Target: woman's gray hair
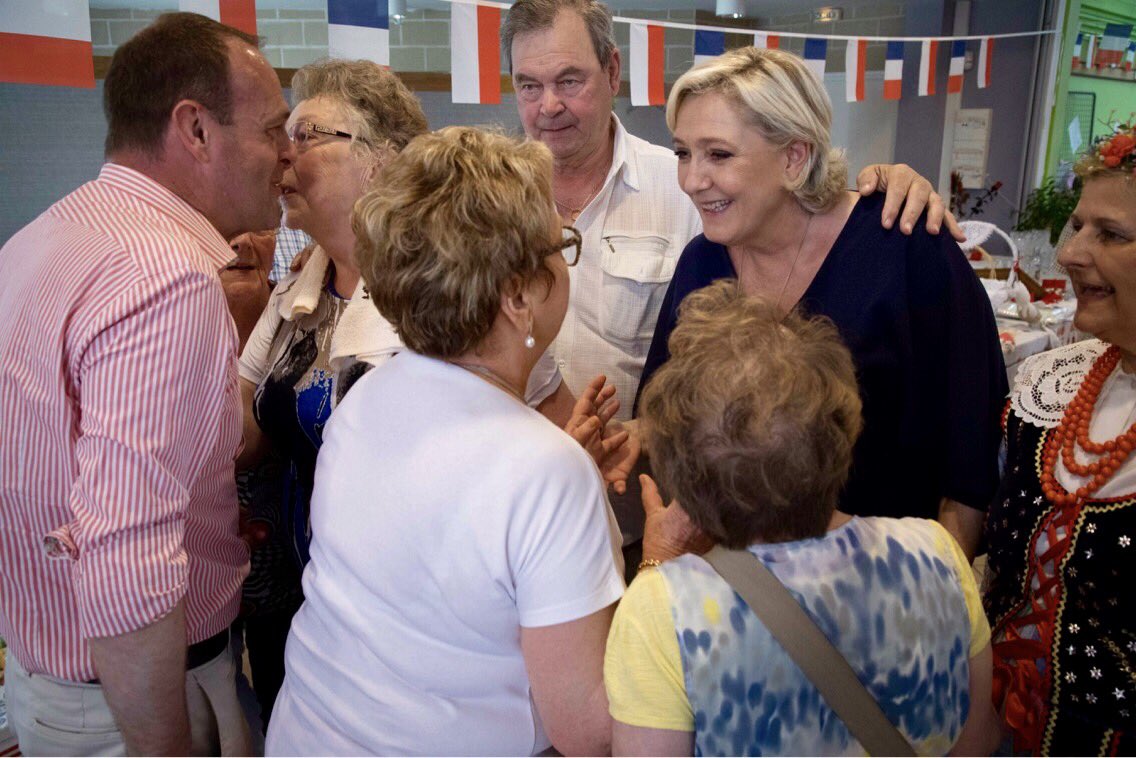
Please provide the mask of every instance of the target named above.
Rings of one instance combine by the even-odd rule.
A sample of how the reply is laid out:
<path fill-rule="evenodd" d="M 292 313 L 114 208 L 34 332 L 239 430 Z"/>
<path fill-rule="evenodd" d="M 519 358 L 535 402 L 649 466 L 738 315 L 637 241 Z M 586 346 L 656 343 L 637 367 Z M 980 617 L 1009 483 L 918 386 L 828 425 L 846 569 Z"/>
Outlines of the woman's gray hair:
<path fill-rule="evenodd" d="M 658 482 L 708 537 L 728 548 L 739 549 L 756 542 L 794 541 L 824 534 L 851 466 L 854 446 L 862 427 L 862 410 L 852 358 L 831 321 L 794 312 L 783 318 L 773 303 L 743 294 L 735 280 L 721 280 L 687 296 L 681 305 L 678 323 L 667 342 L 672 357 L 651 377 L 639 400 L 639 412 Z"/>
<path fill-rule="evenodd" d="M 352 121 L 353 146 L 361 145 L 374 150 L 400 151 L 415 137 L 428 131 L 427 121 L 419 101 L 394 73 L 371 61 L 361 60 L 323 59 L 297 69 L 292 81 L 293 104 L 317 97 L 326 97 L 342 107 L 347 118 Z"/>
<path fill-rule="evenodd" d="M 830 100 L 821 83 L 799 57 L 779 50 L 747 47 L 733 50 L 689 70 L 677 80 L 669 96 L 666 109 L 667 125 L 673 133 L 681 106 L 687 97 L 719 91 L 733 99 L 749 121 L 766 140 L 781 149 L 800 141 L 810 148 L 804 169 L 796 179 L 785 186 L 809 212 L 821 212 L 831 207 L 846 187 L 847 164 L 842 151 L 831 147 L 832 108 Z"/>

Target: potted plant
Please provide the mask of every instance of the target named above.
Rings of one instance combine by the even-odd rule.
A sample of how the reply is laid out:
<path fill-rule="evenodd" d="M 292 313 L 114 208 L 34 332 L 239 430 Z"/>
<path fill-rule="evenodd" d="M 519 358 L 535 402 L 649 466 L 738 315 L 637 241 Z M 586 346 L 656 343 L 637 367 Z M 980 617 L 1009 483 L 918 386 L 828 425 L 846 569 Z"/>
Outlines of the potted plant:
<path fill-rule="evenodd" d="M 1056 177 L 1050 176 L 1045 179 L 1039 187 L 1032 192 L 1019 214 L 1015 230 L 1020 231 L 1042 230 L 1048 232 L 1049 245 L 1055 245 L 1080 196 L 1080 182 L 1067 183 L 1059 181 Z"/>
<path fill-rule="evenodd" d="M 1044 278 L 1054 270 L 1056 256 L 1055 245 L 1079 199 L 1080 193 L 1080 182 L 1059 181 L 1054 175 L 1045 179 L 1039 187 L 1030 194 L 1025 205 L 1019 213 L 1014 236 L 1024 267 L 1037 278 Z"/>

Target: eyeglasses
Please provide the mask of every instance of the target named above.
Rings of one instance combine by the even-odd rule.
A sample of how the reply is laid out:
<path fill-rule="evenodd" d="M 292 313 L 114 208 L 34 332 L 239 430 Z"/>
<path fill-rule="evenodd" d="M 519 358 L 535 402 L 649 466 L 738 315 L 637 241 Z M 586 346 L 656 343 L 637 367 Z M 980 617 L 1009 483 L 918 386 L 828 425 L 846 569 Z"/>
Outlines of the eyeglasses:
<path fill-rule="evenodd" d="M 288 130 L 288 136 L 297 149 L 302 151 L 312 146 L 312 140 L 315 135 L 325 135 L 350 139 L 355 138 L 352 134 L 321 125 L 308 121 L 300 121 L 293 124 Z"/>
<path fill-rule="evenodd" d="M 547 254 L 563 253 L 566 263 L 570 267 L 576 265 L 579 259 L 582 245 L 582 237 L 580 232 L 572 226 L 562 226 L 562 240 L 559 244 L 551 246 Z M 575 248 L 570 251 L 569 248 Z"/>

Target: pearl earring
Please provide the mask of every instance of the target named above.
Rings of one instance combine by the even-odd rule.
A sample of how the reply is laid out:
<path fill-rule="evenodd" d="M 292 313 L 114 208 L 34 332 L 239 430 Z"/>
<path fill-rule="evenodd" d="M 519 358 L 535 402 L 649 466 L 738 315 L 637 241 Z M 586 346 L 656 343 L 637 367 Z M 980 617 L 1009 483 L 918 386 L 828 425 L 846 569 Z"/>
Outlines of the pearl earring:
<path fill-rule="evenodd" d="M 524 344 L 526 348 L 531 349 L 535 347 L 535 340 L 531 332 L 525 337 Z"/>

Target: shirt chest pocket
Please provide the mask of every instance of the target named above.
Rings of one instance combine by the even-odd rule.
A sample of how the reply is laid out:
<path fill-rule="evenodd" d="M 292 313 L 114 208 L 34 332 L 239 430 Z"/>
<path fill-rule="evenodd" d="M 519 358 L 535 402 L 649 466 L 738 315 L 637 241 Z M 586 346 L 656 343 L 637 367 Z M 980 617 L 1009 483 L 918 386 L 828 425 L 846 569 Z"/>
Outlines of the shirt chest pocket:
<path fill-rule="evenodd" d="M 671 239 L 663 236 L 637 236 L 613 234 L 602 238 L 600 264 L 603 273 L 603 294 L 600 326 L 605 338 L 617 341 L 632 342 L 651 339 L 665 292 L 674 272 L 680 250 L 675 249 Z"/>

